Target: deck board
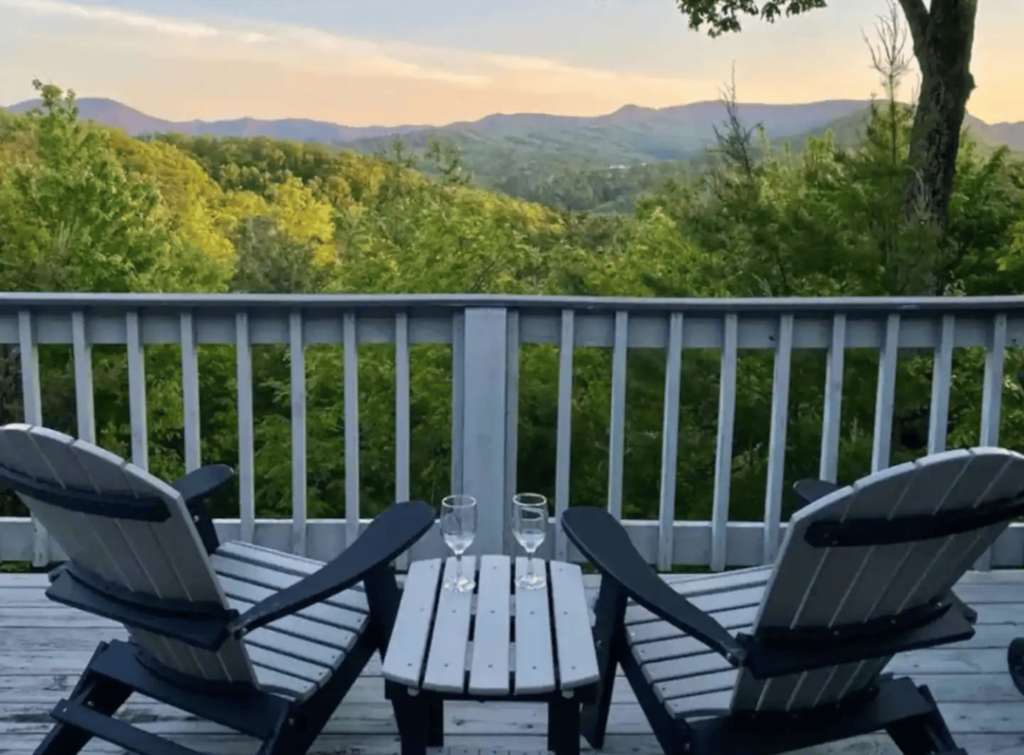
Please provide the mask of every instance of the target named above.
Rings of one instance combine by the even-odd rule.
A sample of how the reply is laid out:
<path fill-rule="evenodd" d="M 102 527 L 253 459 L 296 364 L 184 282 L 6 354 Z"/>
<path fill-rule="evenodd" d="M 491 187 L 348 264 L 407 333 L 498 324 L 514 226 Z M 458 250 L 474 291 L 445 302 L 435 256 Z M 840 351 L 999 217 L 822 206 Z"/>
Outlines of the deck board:
<path fill-rule="evenodd" d="M 899 655 L 889 668 L 896 673 L 906 673 L 932 690 L 960 744 L 973 755 L 1004 755 L 1024 751 L 1024 701 L 1009 680 L 1005 657 L 1007 642 L 1024 634 L 1024 570 L 969 574 L 957 588 L 960 596 L 980 613 L 976 637 L 963 644 Z M 50 725 L 49 708 L 72 688 L 99 640 L 125 638 L 125 630 L 111 622 L 49 602 L 42 593 L 48 581 L 42 575 L 0 575 L 0 755 L 29 755 Z M 545 747 L 546 716 L 542 705 L 451 703 L 446 706 L 446 754 L 541 753 Z M 399 751 L 390 705 L 384 701 L 380 659 L 375 656 L 312 750 L 312 755 L 380 755 Z M 240 755 L 254 752 L 256 742 L 144 698 L 132 698 L 122 714 L 148 730 L 166 734 L 195 749 L 217 755 Z M 654 755 L 660 751 L 627 684 L 620 676 L 615 683 L 606 752 L 610 755 Z M 899 752 L 883 734 L 805 751 L 804 755 L 895 755 Z M 121 753 L 120 748 L 94 742 L 85 753 Z M 588 575 L 587 581 L 592 593 L 597 579 Z"/>

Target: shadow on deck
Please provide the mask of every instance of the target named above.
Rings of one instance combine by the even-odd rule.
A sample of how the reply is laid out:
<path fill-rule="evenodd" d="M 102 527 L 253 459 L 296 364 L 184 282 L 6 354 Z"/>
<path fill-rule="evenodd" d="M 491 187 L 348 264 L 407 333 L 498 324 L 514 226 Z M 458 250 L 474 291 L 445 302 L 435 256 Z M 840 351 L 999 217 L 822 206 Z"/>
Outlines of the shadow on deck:
<path fill-rule="evenodd" d="M 973 755 L 1007 755 L 1024 751 L 1024 700 L 1011 683 L 1006 664 L 1006 650 L 1011 639 L 1024 635 L 1024 570 L 969 573 L 957 588 L 960 596 L 980 613 L 976 635 L 970 641 L 953 646 L 904 654 L 894 659 L 888 670 L 912 676 L 917 683 L 929 685 L 960 745 Z M 0 755 L 29 755 L 51 725 L 48 710 L 73 687 L 99 641 L 126 637 L 119 625 L 48 601 L 43 594 L 47 581 L 44 575 L 0 575 Z M 546 712 L 541 705 L 450 703 L 445 706 L 446 750 L 451 753 L 539 752 L 545 750 Z M 310 755 L 398 753 L 398 741 L 390 706 L 384 699 L 380 660 L 374 658 L 312 750 Z M 215 755 L 241 755 L 254 752 L 256 742 L 147 699 L 134 697 L 122 710 L 122 715 L 145 728 L 170 736 L 195 749 Z M 661 752 L 624 678 L 615 685 L 606 752 L 613 755 Z M 875 736 L 806 751 L 803 755 L 887 755 L 899 753 L 886 736 Z M 86 753 L 124 753 L 119 747 L 93 742 Z M 596 589 L 595 577 L 585 578 Z"/>

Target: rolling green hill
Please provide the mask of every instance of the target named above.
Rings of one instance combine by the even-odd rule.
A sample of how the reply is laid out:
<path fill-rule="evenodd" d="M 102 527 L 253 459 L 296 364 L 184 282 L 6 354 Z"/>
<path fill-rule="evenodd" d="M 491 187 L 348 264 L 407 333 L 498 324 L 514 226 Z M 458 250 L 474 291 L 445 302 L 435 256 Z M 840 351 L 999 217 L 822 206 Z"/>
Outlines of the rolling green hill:
<path fill-rule="evenodd" d="M 431 139 L 440 139 L 460 148 L 466 165 L 481 177 L 508 175 L 510 171 L 549 170 L 557 166 L 600 168 L 689 159 L 714 141 L 714 128 L 726 114 L 719 102 L 702 102 L 670 108 L 656 109 L 627 106 L 613 113 L 595 118 L 583 118 L 540 115 L 493 115 L 479 121 L 404 133 L 399 137 L 405 146 L 415 151 L 424 149 Z M 741 118 L 751 123 L 762 122 L 770 134 L 779 137 L 793 136 L 826 126 L 839 118 L 863 111 L 867 103 L 853 99 L 791 105 L 739 104 Z M 342 142 L 342 146 L 362 152 L 380 152 L 396 139 L 395 134 Z"/>
<path fill-rule="evenodd" d="M 411 125 L 354 127 L 301 119 L 261 120 L 247 118 L 209 122 L 199 121 L 175 122 L 155 118 L 110 99 L 83 98 L 77 101 L 82 117 L 124 130 L 131 135 L 166 133 L 219 137 L 265 137 L 302 142 L 315 142 L 369 154 L 388 152 L 398 138 L 407 152 L 421 158 L 434 139 L 458 148 L 462 165 L 481 186 L 564 209 L 593 210 L 604 212 L 629 211 L 638 195 L 669 179 L 701 166 L 715 140 L 714 129 L 727 118 L 722 102 L 709 101 L 658 109 L 627 105 L 612 113 L 594 117 L 566 116 L 533 113 L 493 114 L 476 121 L 436 126 Z M 738 104 L 739 116 L 746 126 L 763 125 L 772 144 L 800 151 L 808 135 L 822 135 L 830 129 L 839 145 L 855 145 L 863 131 L 870 104 L 864 100 L 833 100 L 799 104 Z M 1024 151 L 1024 123 L 988 124 L 970 115 L 966 120 L 972 136 L 987 150 L 1003 143 Z M 39 104 L 32 100 L 8 108 L 8 112 L 21 113 Z M 422 169 L 431 173 L 431 166 L 423 162 Z"/>
<path fill-rule="evenodd" d="M 628 211 L 639 195 L 666 180 L 699 168 L 715 140 L 714 129 L 724 121 L 727 113 L 721 102 L 707 102 L 657 110 L 629 106 L 599 118 L 575 118 L 540 115 L 493 115 L 481 121 L 342 142 L 338 146 L 364 153 L 384 153 L 398 140 L 407 152 L 422 156 L 431 141 L 437 140 L 458 148 L 464 166 L 479 185 L 559 208 L 605 212 Z M 808 136 L 822 136 L 830 130 L 839 146 L 854 146 L 862 137 L 870 110 L 870 102 L 844 100 L 797 105 L 738 105 L 739 116 L 746 127 L 763 126 L 772 146 L 802 150 Z M 969 115 L 965 125 L 986 152 L 1002 144 L 1024 151 L 1024 123 L 991 125 Z"/>

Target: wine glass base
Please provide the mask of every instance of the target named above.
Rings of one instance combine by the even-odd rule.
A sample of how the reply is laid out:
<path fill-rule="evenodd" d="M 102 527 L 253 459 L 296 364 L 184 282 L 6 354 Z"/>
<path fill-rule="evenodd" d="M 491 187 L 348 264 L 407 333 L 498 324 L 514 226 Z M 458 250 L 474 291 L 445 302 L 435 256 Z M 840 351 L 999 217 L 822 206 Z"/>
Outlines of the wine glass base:
<path fill-rule="evenodd" d="M 443 588 L 450 591 L 462 593 L 466 592 L 470 592 L 475 588 L 476 584 L 474 580 L 465 576 L 460 577 L 452 577 L 444 582 Z"/>
<path fill-rule="evenodd" d="M 540 574 L 524 574 L 515 580 L 516 586 L 526 590 L 536 590 L 546 588 L 546 578 Z"/>

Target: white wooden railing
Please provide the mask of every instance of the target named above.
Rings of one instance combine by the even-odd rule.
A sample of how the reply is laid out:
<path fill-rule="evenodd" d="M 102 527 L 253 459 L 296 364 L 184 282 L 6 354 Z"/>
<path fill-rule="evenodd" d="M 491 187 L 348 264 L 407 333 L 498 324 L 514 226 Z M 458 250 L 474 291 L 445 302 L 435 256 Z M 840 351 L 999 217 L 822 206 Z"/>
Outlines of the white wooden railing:
<path fill-rule="evenodd" d="M 888 466 L 899 349 L 933 350 L 934 366 L 928 448 L 933 453 L 946 447 L 953 349 L 979 346 L 986 350 L 982 395 L 981 444 L 998 446 L 1006 351 L 1024 342 L 1024 298 L 675 300 L 424 295 L 420 296 L 1 294 L 0 299 L 0 344 L 13 347 L 20 365 L 25 421 L 44 424 L 37 347 L 47 344 L 70 344 L 74 363 L 78 434 L 89 441 L 95 438 L 91 347 L 96 344 L 124 345 L 127 351 L 132 461 L 147 467 L 147 419 L 144 348 L 155 343 L 181 345 L 184 446 L 187 470 L 207 461 L 200 457 L 198 344 L 233 344 L 237 361 L 239 518 L 217 521 L 222 537 L 249 540 L 319 558 L 331 558 L 356 537 L 361 527 L 359 467 L 358 343 L 389 343 L 395 346 L 395 499 L 410 496 L 410 343 L 440 343 L 452 346 L 452 477 L 454 490 L 474 493 L 480 504 L 476 551 L 511 551 L 507 504 L 516 488 L 519 345 L 551 343 L 560 347 L 554 514 L 569 506 L 574 347 L 604 347 L 613 350 L 607 508 L 622 518 L 627 349 L 667 350 L 658 519 L 625 522 L 640 551 L 662 570 L 678 564 L 707 565 L 716 570 L 772 560 L 780 543 L 785 456 L 791 361 L 794 350 L 818 350 L 827 354 L 819 477 L 835 481 L 838 469 L 844 354 L 853 347 L 880 352 L 871 468 Z M 344 348 L 345 519 L 315 520 L 307 517 L 305 346 L 340 343 Z M 676 521 L 677 434 L 683 353 L 689 349 L 717 349 L 722 356 L 712 520 Z M 254 463 L 252 345 L 285 344 L 291 355 L 292 517 L 279 520 L 257 519 Z M 729 509 L 737 362 L 739 349 L 770 350 L 775 359 L 763 522 L 730 522 Z M 0 560 L 30 560 L 41 565 L 64 557 L 42 529 L 26 518 L 0 518 Z M 1014 525 L 978 566 L 1024 566 L 1024 525 Z M 556 530 L 543 551 L 563 558 L 579 556 Z M 413 549 L 412 558 L 442 553 L 444 549 L 435 531 Z"/>

